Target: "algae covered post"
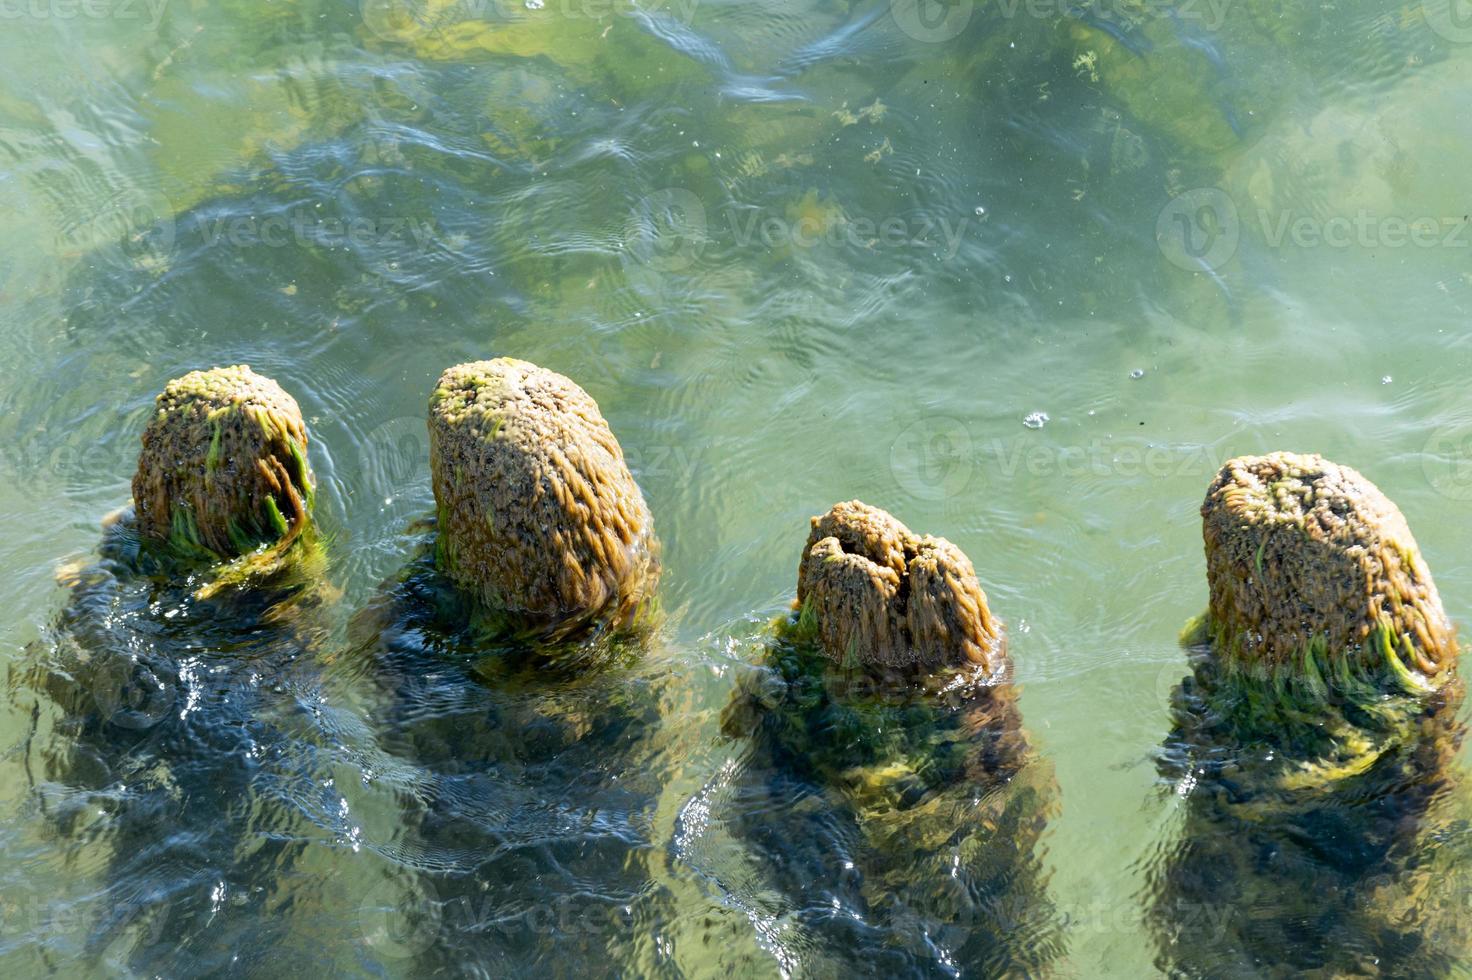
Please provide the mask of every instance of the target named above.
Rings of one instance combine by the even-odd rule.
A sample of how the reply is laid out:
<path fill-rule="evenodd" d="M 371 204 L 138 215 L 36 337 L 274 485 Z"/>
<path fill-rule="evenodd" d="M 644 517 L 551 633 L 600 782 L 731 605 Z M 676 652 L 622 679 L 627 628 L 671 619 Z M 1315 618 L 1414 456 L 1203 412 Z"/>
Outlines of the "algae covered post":
<path fill-rule="evenodd" d="M 1033 754 L 1023 733 L 1001 624 L 991 613 L 971 563 L 959 548 L 942 538 L 916 535 L 887 512 L 850 500 L 813 519 L 800 564 L 794 614 L 779 621 L 762 662 L 742 678 L 722 720 L 726 735 L 747 741 L 745 796 L 767 794 L 760 821 L 740 817 L 746 835 L 802 857 L 774 863 L 769 872 L 826 957 L 863 969 L 926 970 L 942 962 L 966 975 L 990 976 L 1042 970 L 1062 951 L 1061 932 L 1047 894 L 1040 842 L 1058 797 L 1051 768 Z"/>
<path fill-rule="evenodd" d="M 1455 638 L 1427 566 L 1401 513 L 1375 486 L 1355 471 L 1315 456 L 1278 453 L 1229 461 L 1217 477 L 1202 508 L 1210 604 L 1204 625 L 1227 667 L 1254 675 L 1306 683 L 1306 674 L 1330 672 L 1341 685 L 1355 678 L 1419 694 L 1436 687 L 1457 656 Z"/>
<path fill-rule="evenodd" d="M 141 437 L 142 446 L 132 480 L 133 504 L 105 523 L 99 562 L 71 576 L 72 597 L 59 622 L 64 641 L 55 647 L 76 657 L 76 667 L 52 678 L 71 694 L 63 700 L 73 708 L 102 708 L 95 694 L 112 692 L 116 684 L 93 683 L 93 678 L 156 668 L 175 676 L 179 660 L 192 651 L 184 623 L 205 624 L 203 647 L 218 639 L 241 653 L 255 650 L 254 641 L 298 643 L 293 653 L 321 642 L 319 612 L 327 595 L 322 548 L 311 517 L 315 484 L 306 458 L 308 437 L 297 402 L 274 381 L 241 366 L 189 373 L 167 384 Z M 251 638 L 242 651 L 233 629 Z M 173 636 L 183 647 L 153 641 Z M 172 685 L 146 685 L 172 693 Z M 265 622 L 272 630 L 251 632 Z"/>
<path fill-rule="evenodd" d="M 307 526 L 314 488 L 306 457 L 307 436 L 299 405 L 278 384 L 243 365 L 192 372 L 169 383 L 157 400 L 157 410 L 142 436 L 143 447 L 132 487 L 139 533 L 166 543 L 182 553 L 227 558 L 245 555 L 263 543 L 290 544 Z"/>
<path fill-rule="evenodd" d="M 430 400 L 430 455 L 438 519 L 438 565 L 453 582 L 486 609 L 507 613 L 544 632 L 563 635 L 599 618 L 626 627 L 648 613 L 659 574 L 658 548 L 648 507 L 625 462 L 622 450 L 590 395 L 568 378 L 524 361 L 502 358 L 454 366 L 442 374 Z"/>
<path fill-rule="evenodd" d="M 1162 967 L 1186 976 L 1234 975 L 1266 961 L 1337 976 L 1366 970 L 1393 975 L 1444 974 L 1466 949 L 1468 932 L 1458 921 L 1455 835 L 1447 832 L 1470 811 L 1452 760 L 1462 734 L 1456 638 L 1420 550 L 1399 510 L 1365 476 L 1317 456 L 1277 453 L 1231 460 L 1221 469 L 1202 506 L 1209 598 L 1208 611 L 1183 634 L 1194 666 L 1173 696 L 1174 727 L 1162 757 L 1162 772 L 1186 799 L 1182 837 L 1152 868 L 1153 922 Z M 1202 922 L 1213 923 L 1213 935 L 1197 935 Z"/>
<path fill-rule="evenodd" d="M 190 373 L 167 384 L 144 434 L 133 485 L 136 505 L 106 526 L 97 562 L 69 576 L 70 600 L 40 641 L 31 645 L 18 687 L 34 698 L 33 739 L 41 748 L 31 771 L 40 804 L 63 852 L 104 868 L 99 918 L 88 926 L 85 953 L 150 974 L 229 968 L 240 948 L 257 943 L 267 883 L 294 862 L 302 834 L 299 817 L 263 834 L 250 828 L 253 799 L 291 797 L 306 811 L 320 805 L 302 779 L 319 767 L 309 739 L 291 739 L 284 732 L 312 720 L 291 707 L 315 695 L 309 652 L 321 649 L 327 636 L 322 554 L 311 521 L 312 477 L 306 461 L 307 435 L 297 403 L 274 382 L 242 366 Z M 274 928 L 250 959 L 261 968 L 292 957 L 286 933 Z"/>
<path fill-rule="evenodd" d="M 663 919 L 665 896 L 646 870 L 661 858 L 652 823 L 659 796 L 661 698 L 670 674 L 648 654 L 657 644 L 653 606 L 660 569 L 653 520 L 617 441 L 593 399 L 569 378 L 524 361 L 502 358 L 451 367 L 441 375 L 428 402 L 431 462 L 437 518 L 402 569 L 349 624 L 350 666 L 371 676 L 383 701 L 380 723 L 384 745 L 420 777 L 401 796 L 402 859 L 384 858 L 385 886 L 426 922 L 406 969 L 415 976 L 471 972 L 511 975 L 543 969 L 581 974 L 610 972 L 610 964 L 648 975 L 646 939 L 634 925 Z M 537 901 L 526 907 L 525 886 L 537 882 Z M 555 945 L 543 930 L 556 925 Z"/>
<path fill-rule="evenodd" d="M 911 666 L 933 669 L 973 664 L 991 672 L 1003 660 L 1001 628 L 991 615 L 970 560 L 946 539 L 915 535 L 891 515 L 856 501 L 836 504 L 826 515 L 814 518 L 798 574 L 798 605 L 815 624 L 822 649 L 837 662 L 855 661 L 885 668 Z"/>

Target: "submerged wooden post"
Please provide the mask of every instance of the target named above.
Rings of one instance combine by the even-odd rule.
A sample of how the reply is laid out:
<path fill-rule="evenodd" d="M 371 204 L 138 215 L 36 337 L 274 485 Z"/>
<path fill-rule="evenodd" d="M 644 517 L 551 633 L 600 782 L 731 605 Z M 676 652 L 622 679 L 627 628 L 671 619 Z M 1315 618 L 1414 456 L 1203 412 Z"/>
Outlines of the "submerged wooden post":
<path fill-rule="evenodd" d="M 824 917 L 808 926 L 856 969 L 872 971 L 881 957 L 895 972 L 924 971 L 938 954 L 986 975 L 1037 975 L 1061 952 L 1060 924 L 1048 896 L 1039 843 L 1058 802 L 1052 767 L 1029 748 L 1013 686 L 1002 623 L 993 616 L 969 558 L 946 539 L 915 534 L 886 511 L 850 500 L 813 519 L 799 564 L 797 598 L 792 614 L 778 621 L 762 661 L 742 677 L 721 721 L 725 734 L 749 741 L 747 777 L 759 784 L 738 796 L 756 811 L 746 829 L 774 837 L 773 821 L 790 821 L 786 836 L 807 842 L 817 826 L 832 834 L 803 851 L 847 864 L 772 871 L 800 907 L 823 908 Z M 883 939 L 884 948 L 855 948 L 843 931 L 851 921 Z M 773 797 L 757 807 L 746 794 L 764 789 Z M 831 896 L 809 894 L 825 881 L 834 887 Z"/>
<path fill-rule="evenodd" d="M 1324 975 L 1359 974 L 1370 963 L 1378 975 L 1441 975 L 1471 947 L 1461 911 L 1469 849 L 1450 828 L 1472 815 L 1453 759 L 1463 730 L 1456 717 L 1462 694 L 1454 632 L 1415 540 L 1397 507 L 1359 472 L 1313 455 L 1275 453 L 1227 461 L 1211 485 L 1201 509 L 1210 597 L 1207 611 L 1181 637 L 1192 653 L 1192 671 L 1173 693 L 1172 726 L 1159 766 L 1184 800 L 1185 820 L 1178 841 L 1159 851 L 1151 869 L 1149 919 L 1157 936 L 1160 969 L 1172 975 L 1209 976 L 1254 972 L 1263 965 Z"/>

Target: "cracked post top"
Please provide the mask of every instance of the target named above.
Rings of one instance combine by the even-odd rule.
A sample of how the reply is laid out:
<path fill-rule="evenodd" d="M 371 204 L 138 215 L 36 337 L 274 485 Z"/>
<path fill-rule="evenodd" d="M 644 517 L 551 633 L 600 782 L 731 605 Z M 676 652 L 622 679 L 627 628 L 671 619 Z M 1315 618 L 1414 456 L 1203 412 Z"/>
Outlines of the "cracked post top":
<path fill-rule="evenodd" d="M 429 401 L 429 424 L 432 479 L 438 517 L 437 561 L 442 571 L 461 589 L 490 609 L 521 616 L 541 628 L 566 630 L 598 617 L 617 627 L 632 626 L 648 613 L 660 569 L 652 518 L 617 441 L 592 398 L 570 379 L 522 360 L 499 358 L 454 366 L 443 373 Z"/>
<path fill-rule="evenodd" d="M 1290 672 L 1316 671 L 1325 681 L 1355 677 L 1390 680 L 1412 691 L 1439 686 L 1458 655 L 1455 637 L 1426 564 L 1399 509 L 1360 473 L 1316 456 L 1281 452 L 1229 460 L 1211 485 L 1202 507 L 1210 602 L 1204 628 L 1218 659 L 1258 675 L 1273 676 L 1281 667 Z"/>
<path fill-rule="evenodd" d="M 837 504 L 823 516 L 813 518 L 798 573 L 798 606 L 801 618 L 814 622 L 820 647 L 831 660 L 889 668 L 913 666 L 928 670 L 975 665 L 990 674 L 1004 666 L 1005 654 L 1002 625 L 992 616 L 970 560 L 945 538 L 918 536 L 888 513 L 855 500 Z"/>
<path fill-rule="evenodd" d="M 219 560 L 246 555 L 264 544 L 284 547 L 300 536 L 310 519 L 314 487 L 306 456 L 308 436 L 297 402 L 273 380 L 257 375 L 246 365 L 192 372 L 170 382 L 156 400 L 157 407 L 142 436 L 142 448 L 132 486 L 137 528 L 142 536 L 164 542 L 181 555 Z"/>

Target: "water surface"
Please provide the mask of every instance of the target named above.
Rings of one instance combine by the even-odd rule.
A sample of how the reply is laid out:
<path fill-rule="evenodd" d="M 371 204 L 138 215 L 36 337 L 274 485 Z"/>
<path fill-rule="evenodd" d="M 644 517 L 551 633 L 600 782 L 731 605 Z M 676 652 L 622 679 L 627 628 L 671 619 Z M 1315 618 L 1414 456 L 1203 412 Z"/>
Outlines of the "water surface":
<path fill-rule="evenodd" d="M 763 885 L 721 807 L 720 786 L 742 762 L 716 721 L 764 620 L 788 606 L 808 516 L 856 496 L 963 547 L 1007 624 L 1029 733 L 1056 771 L 1063 805 L 1043 844 L 1071 976 L 1141 976 L 1157 969 L 1142 897 L 1152 860 L 1180 831 L 1183 809 L 1155 772 L 1170 690 L 1186 669 L 1175 631 L 1206 602 L 1197 507 L 1217 465 L 1231 454 L 1279 449 L 1322 452 L 1374 479 L 1406 512 L 1456 620 L 1472 606 L 1472 406 L 1468 402 L 1472 36 L 1442 0 L 1392 11 L 1372 2 L 1137 5 L 681 0 L 661 4 L 362 0 L 106 1 L 92 9 L 40 0 L 5 10 L 0 120 L 0 554 L 11 573 L 0 648 L 13 676 L 0 720 L 0 958 L 6 975 L 352 970 L 394 976 L 444 969 L 825 975 L 832 966 Z M 339 602 L 325 610 L 324 662 L 299 657 L 255 671 L 217 662 L 220 742 L 196 739 L 137 776 L 135 800 L 169 800 L 144 838 L 178 861 L 127 862 L 143 821 L 128 802 L 58 821 L 58 789 L 37 761 L 65 748 L 56 706 L 22 682 L 66 598 L 56 573 L 96 552 L 101 516 L 126 502 L 139 431 L 162 384 L 195 367 L 244 362 L 281 382 L 303 405 Z M 413 551 L 408 525 L 431 509 L 423 405 L 444 366 L 496 355 L 520 356 L 574 377 L 597 399 L 628 454 L 665 544 L 667 629 L 643 663 L 611 678 L 524 690 L 455 677 L 417 747 L 394 741 L 393 693 L 352 659 L 348 621 Z M 459 782 L 461 757 L 551 715 L 553 747 L 586 722 L 619 749 L 586 759 L 526 748 L 521 767 Z M 495 854 L 504 873 L 478 895 L 423 896 L 425 885 Z M 190 781 L 240 788 L 226 811 L 190 813 Z M 458 909 L 423 928 L 392 913 L 439 897 Z"/>

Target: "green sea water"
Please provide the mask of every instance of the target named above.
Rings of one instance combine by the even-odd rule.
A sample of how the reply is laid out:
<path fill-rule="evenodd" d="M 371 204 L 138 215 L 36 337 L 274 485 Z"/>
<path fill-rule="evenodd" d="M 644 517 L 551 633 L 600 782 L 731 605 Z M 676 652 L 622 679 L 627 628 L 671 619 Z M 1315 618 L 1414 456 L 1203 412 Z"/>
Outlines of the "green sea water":
<path fill-rule="evenodd" d="M 721 789 L 744 764 L 717 720 L 762 623 L 791 604 L 808 516 L 857 497 L 964 548 L 1008 632 L 1027 731 L 1056 772 L 1062 804 L 1041 845 L 1067 951 L 1053 966 L 1063 976 L 1136 978 L 1165 968 L 1145 915 L 1150 867 L 1180 833 L 1183 802 L 1156 774 L 1170 691 L 1187 669 L 1175 634 L 1206 602 L 1198 507 L 1214 472 L 1231 455 L 1280 449 L 1318 452 L 1362 471 L 1403 509 L 1456 621 L 1472 611 L 1472 402 L 1464 391 L 1472 356 L 1472 12 L 1462 0 L 1340 3 L 742 0 L 0 0 L 0 559 L 9 570 L 0 645 L 10 680 L 0 714 L 0 974 L 18 976 L 457 972 L 716 976 L 833 974 L 808 922 L 758 878 Z M 654 748 L 500 772 L 492 789 L 467 789 L 471 735 L 444 736 L 435 754 L 387 738 L 381 691 L 353 659 L 347 623 L 414 550 L 409 524 L 431 511 L 424 407 L 437 374 L 452 363 L 508 354 L 571 376 L 599 401 L 646 495 L 664 546 L 666 628 L 638 676 L 660 705 L 652 720 L 595 685 L 538 695 L 569 717 L 604 704 Z M 96 552 L 101 517 L 126 503 L 142 426 L 164 382 L 194 368 L 242 363 L 278 380 L 303 406 L 330 553 L 329 641 L 289 670 L 178 683 L 201 699 L 250 690 L 261 712 L 221 720 L 238 741 L 174 745 L 105 807 L 89 802 L 59 826 L 59 790 L 38 761 L 58 749 L 57 708 L 22 679 L 68 596 L 56 579 Z M 481 893 L 424 931 L 404 908 L 436 906 L 425 877 L 500 857 Z M 222 785 L 213 767 L 227 757 L 239 780 L 206 833 L 168 822 Z M 581 765 L 625 774 L 630 800 L 571 792 Z M 460 802 L 429 839 L 403 815 L 435 795 Z M 506 742 L 531 725 L 513 699 L 491 705 Z M 940 955 L 912 963 L 916 973 L 966 972 Z M 158 860 L 119 861 L 166 841 Z"/>

